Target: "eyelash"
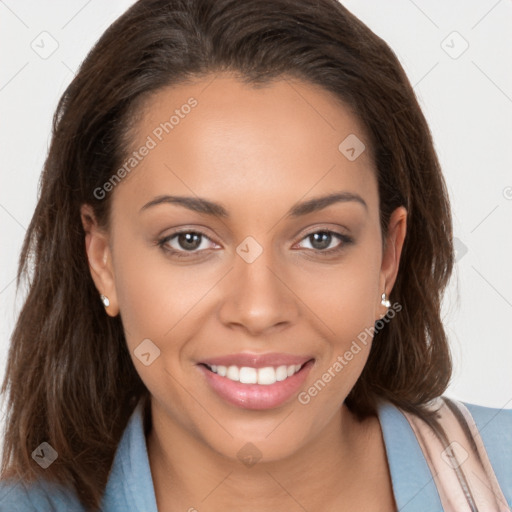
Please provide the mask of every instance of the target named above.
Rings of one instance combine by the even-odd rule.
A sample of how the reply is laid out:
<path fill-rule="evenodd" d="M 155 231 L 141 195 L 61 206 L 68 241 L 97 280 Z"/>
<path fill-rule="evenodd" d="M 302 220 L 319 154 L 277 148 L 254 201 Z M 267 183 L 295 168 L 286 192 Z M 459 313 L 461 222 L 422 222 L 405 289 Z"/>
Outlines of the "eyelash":
<path fill-rule="evenodd" d="M 306 249 L 309 251 L 313 251 L 322 257 L 335 255 L 345 249 L 346 246 L 353 243 L 353 239 L 347 235 L 327 229 L 318 229 L 318 230 L 305 234 L 300 241 L 302 241 L 315 234 L 322 233 L 332 235 L 337 238 L 341 243 L 334 248 L 325 250 L 315 249 Z M 199 230 L 181 230 L 173 233 L 158 240 L 157 245 L 165 252 L 172 256 L 176 256 L 179 258 L 187 258 L 197 254 L 202 251 L 189 251 L 170 249 L 166 244 L 180 234 L 195 234 L 200 235 L 205 238 L 210 239 L 206 234 Z"/>

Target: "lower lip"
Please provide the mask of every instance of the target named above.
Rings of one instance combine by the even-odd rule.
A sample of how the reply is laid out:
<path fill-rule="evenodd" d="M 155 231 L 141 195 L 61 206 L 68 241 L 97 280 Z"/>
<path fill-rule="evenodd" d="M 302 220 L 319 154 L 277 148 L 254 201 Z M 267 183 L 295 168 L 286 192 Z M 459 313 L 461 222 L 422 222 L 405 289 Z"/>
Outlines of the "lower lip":
<path fill-rule="evenodd" d="M 247 384 L 243 384 L 218 375 L 202 365 L 198 366 L 205 376 L 208 383 L 215 392 L 222 398 L 231 404 L 244 409 L 258 410 L 271 409 L 281 406 L 297 393 L 302 387 L 313 364 L 313 360 L 309 360 L 296 374 L 282 381 L 269 385 Z"/>

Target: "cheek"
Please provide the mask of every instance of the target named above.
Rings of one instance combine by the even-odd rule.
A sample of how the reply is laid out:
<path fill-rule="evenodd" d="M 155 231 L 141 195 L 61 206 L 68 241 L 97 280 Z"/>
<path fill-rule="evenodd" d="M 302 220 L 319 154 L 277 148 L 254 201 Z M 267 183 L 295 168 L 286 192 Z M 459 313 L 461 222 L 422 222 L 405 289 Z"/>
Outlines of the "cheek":
<path fill-rule="evenodd" d="M 181 367 L 182 354 L 190 337 L 194 335 L 193 326 L 195 307 L 205 292 L 197 273 L 190 267 L 175 268 L 163 255 L 158 247 L 141 246 L 140 241 L 131 240 L 129 236 L 120 236 L 121 243 L 117 244 L 114 261 L 116 288 L 121 316 L 127 344 L 135 369 L 150 392 L 157 400 L 165 402 L 170 395 L 177 410 L 186 410 L 187 405 L 183 398 L 178 382 L 183 381 L 186 368 Z"/>
<path fill-rule="evenodd" d="M 370 251 L 365 248 L 353 252 L 335 269 L 327 269 L 322 272 L 311 273 L 308 285 L 310 291 L 306 292 L 305 281 L 302 286 L 306 303 L 314 304 L 314 310 L 324 322 L 331 342 L 341 348 L 366 328 L 373 325 L 378 313 L 377 308 L 378 304 L 376 299 L 379 295 L 380 256 L 377 250 Z"/>
<path fill-rule="evenodd" d="M 309 293 L 304 299 L 318 315 L 322 321 L 322 331 L 327 342 L 323 347 L 314 370 L 314 379 L 309 383 L 312 387 L 304 390 L 303 401 L 298 401 L 305 404 L 314 401 L 319 410 L 335 411 L 355 384 L 365 365 L 370 351 L 378 304 L 376 299 L 379 295 L 380 254 L 376 245 L 372 250 L 367 249 L 355 251 L 336 271 L 326 271 L 324 275 L 316 275 L 314 291 Z"/>
<path fill-rule="evenodd" d="M 204 312 L 205 296 L 218 280 L 218 270 L 212 265 L 179 265 L 169 260 L 160 248 L 142 243 L 127 232 L 120 232 L 113 252 L 114 260 L 116 291 L 127 344 L 135 368 L 152 394 L 156 396 L 174 386 L 175 382 L 172 377 L 182 380 L 190 370 L 190 340 L 194 338 L 204 320 L 201 316 Z M 142 353 L 150 352 L 150 365 L 145 365 L 149 361 L 137 357 Z"/>
<path fill-rule="evenodd" d="M 132 239 L 128 235 L 117 237 L 120 241 L 116 246 L 114 262 L 116 289 L 121 315 L 129 344 L 136 343 L 145 338 L 163 339 L 185 318 L 204 293 L 204 286 L 200 284 L 203 280 L 200 275 L 202 273 L 192 266 L 177 266 L 169 261 L 159 247 L 153 247 L 149 243 L 141 244 L 140 240 Z"/>
<path fill-rule="evenodd" d="M 163 327 L 158 319 L 161 308 L 165 307 L 166 297 L 162 294 L 165 287 L 165 279 L 159 278 L 154 270 L 154 266 L 148 257 L 148 251 L 141 249 L 134 243 L 130 244 L 129 238 L 123 236 L 123 242 L 118 245 L 114 261 L 116 289 L 123 325 L 126 332 L 128 344 L 133 345 L 145 338 L 157 337 L 159 332 Z"/>

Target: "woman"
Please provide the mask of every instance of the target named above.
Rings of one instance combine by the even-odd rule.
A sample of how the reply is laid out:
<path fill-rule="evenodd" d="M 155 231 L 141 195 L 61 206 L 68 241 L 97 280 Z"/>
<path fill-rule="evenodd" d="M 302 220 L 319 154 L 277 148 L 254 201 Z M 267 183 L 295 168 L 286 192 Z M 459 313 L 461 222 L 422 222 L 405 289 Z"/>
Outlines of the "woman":
<path fill-rule="evenodd" d="M 21 255 L 20 278 L 34 264 L 28 296 L 14 331 L 3 389 L 8 408 L 0 500 L 0 510 L 213 511 L 227 508 L 239 510 L 506 510 L 511 504 L 512 414 L 442 399 L 451 374 L 450 353 L 440 316 L 440 301 L 453 266 L 452 230 L 448 197 L 428 128 L 403 69 L 388 46 L 336 1 L 140 0 L 116 21 L 93 48 L 58 105 L 40 197 Z"/>

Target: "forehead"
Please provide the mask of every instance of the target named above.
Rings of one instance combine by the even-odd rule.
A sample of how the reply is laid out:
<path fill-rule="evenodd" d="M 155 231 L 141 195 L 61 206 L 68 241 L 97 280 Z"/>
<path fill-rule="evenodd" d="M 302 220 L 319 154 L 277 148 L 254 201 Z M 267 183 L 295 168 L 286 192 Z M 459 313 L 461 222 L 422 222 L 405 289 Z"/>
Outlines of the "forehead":
<path fill-rule="evenodd" d="M 219 74 L 181 85 L 165 88 L 152 95 L 143 105 L 134 132 L 132 149 L 139 154 L 137 164 L 117 192 L 138 202 L 156 195 L 176 193 L 206 197 L 241 207 L 253 204 L 275 204 L 276 200 L 290 203 L 326 192 L 344 190 L 376 196 L 376 182 L 367 139 L 363 126 L 345 105 L 329 92 L 316 85 L 289 78 L 282 78 L 259 87 L 245 83 L 228 74 Z M 359 152 L 367 146 L 355 160 L 347 148 Z M 151 149 L 139 151 L 144 145 Z"/>

